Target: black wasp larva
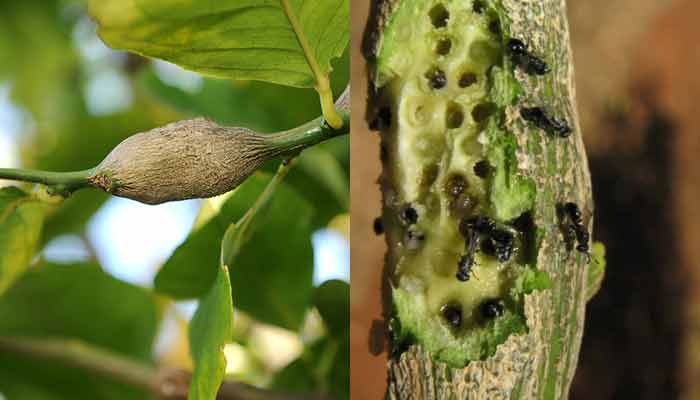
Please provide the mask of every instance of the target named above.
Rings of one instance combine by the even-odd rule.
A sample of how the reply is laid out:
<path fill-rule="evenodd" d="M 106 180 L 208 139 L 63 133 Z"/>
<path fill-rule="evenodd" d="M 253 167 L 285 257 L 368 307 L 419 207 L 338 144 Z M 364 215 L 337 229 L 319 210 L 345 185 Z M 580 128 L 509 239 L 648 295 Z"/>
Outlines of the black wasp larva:
<path fill-rule="evenodd" d="M 502 301 L 498 299 L 487 299 L 480 304 L 479 308 L 481 316 L 485 319 L 493 319 L 503 314 L 505 308 Z"/>
<path fill-rule="evenodd" d="M 544 75 L 550 71 L 549 67 L 546 62 L 530 53 L 526 44 L 520 40 L 512 38 L 507 43 L 506 47 L 513 63 L 522 69 L 522 70 L 531 75 Z"/>
<path fill-rule="evenodd" d="M 577 242 L 575 249 L 587 256 L 587 262 L 590 262 L 591 258 L 589 244 L 590 236 L 586 228 L 583 223 L 583 215 L 578 205 L 572 202 L 566 202 L 568 203 L 558 205 L 560 216 L 565 219 L 563 221 L 564 227 L 565 237 L 567 241 L 567 247 L 572 248 L 573 246 L 573 240 Z M 568 223 L 564 222 L 568 218 Z"/>
<path fill-rule="evenodd" d="M 540 107 L 524 107 L 520 109 L 520 114 L 522 118 L 547 132 L 553 133 L 562 138 L 567 138 L 572 132 L 566 121 L 555 118 L 551 116 Z"/>

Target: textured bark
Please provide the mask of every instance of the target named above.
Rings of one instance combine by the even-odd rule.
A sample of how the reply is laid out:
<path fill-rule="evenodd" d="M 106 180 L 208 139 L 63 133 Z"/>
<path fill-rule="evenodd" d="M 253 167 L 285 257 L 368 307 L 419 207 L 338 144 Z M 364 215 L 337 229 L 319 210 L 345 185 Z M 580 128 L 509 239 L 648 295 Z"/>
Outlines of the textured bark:
<path fill-rule="evenodd" d="M 581 208 L 590 233 L 593 211 L 590 178 L 576 108 L 572 60 L 564 0 L 501 0 L 502 5 L 510 22 L 510 36 L 521 39 L 539 54 L 545 54 L 552 70 L 546 76 L 538 78 L 529 77 L 518 70 L 514 73 L 524 90 L 517 105 L 506 109 L 506 128 L 517 137 L 519 172 L 533 179 L 538 186 L 534 212 L 535 224 L 544 230 L 544 237 L 537 256 L 537 269 L 547 271 L 553 284 L 550 289 L 529 295 L 525 299 L 525 311 L 529 333 L 521 335 L 512 335 L 499 347 L 494 355 L 483 361 L 472 361 L 463 369 L 454 369 L 436 361 L 418 345 L 414 345 L 398 357 L 388 360 L 388 399 L 566 399 L 577 362 L 585 315 L 587 266 L 584 258 L 568 255 L 564 245 L 555 206 L 558 202 L 575 201 Z M 519 114 L 520 105 L 543 105 L 568 121 L 575 133 L 565 141 L 553 139 L 543 132 L 525 124 Z M 365 50 L 367 57 L 371 60 L 381 42 L 384 25 L 398 1 L 379 1 L 372 7 Z M 391 290 L 390 273 L 385 273 L 386 291 Z M 390 317 L 391 305 L 389 300 L 385 305 L 385 317 Z M 385 293 L 385 299 L 392 298 Z"/>

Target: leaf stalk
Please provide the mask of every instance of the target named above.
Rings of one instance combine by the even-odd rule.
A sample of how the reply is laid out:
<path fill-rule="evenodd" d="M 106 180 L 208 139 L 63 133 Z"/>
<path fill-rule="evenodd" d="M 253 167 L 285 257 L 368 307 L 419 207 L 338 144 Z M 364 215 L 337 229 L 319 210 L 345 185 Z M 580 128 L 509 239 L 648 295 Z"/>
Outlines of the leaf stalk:
<path fill-rule="evenodd" d="M 302 49 L 307 62 L 314 75 L 316 82 L 315 88 L 319 95 L 323 114 L 329 125 L 335 129 L 340 129 L 344 123 L 343 119 L 336 111 L 334 106 L 332 90 L 327 74 L 323 73 L 310 46 L 299 21 L 289 1 L 290 0 L 280 0 L 282 7 L 287 18 L 292 26 L 298 41 Z"/>

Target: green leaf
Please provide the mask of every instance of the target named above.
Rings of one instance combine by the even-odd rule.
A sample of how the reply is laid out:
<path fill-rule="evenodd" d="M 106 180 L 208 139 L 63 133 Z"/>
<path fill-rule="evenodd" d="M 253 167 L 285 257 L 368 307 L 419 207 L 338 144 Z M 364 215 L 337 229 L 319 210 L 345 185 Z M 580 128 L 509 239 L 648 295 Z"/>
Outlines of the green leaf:
<path fill-rule="evenodd" d="M 34 255 L 35 248 L 40 237 L 46 206 L 33 197 L 14 187 L 0 189 L 0 295 L 27 269 Z"/>
<path fill-rule="evenodd" d="M 330 280 L 325 282 L 315 290 L 313 297 L 313 304 L 319 311 L 327 327 L 330 334 L 334 337 L 339 339 L 345 337 L 349 334 L 350 297 L 349 290 L 349 286 L 346 282 L 338 280 Z"/>
<path fill-rule="evenodd" d="M 329 343 L 325 358 L 332 355 L 332 363 L 321 371 L 325 384 L 323 385 L 329 392 L 334 399 L 347 399 L 349 395 L 349 345 L 350 325 L 349 321 L 350 315 L 350 294 L 349 286 L 346 282 L 338 280 L 331 280 L 325 282 L 315 290 L 313 303 L 319 311 L 327 327 L 329 336 Z M 324 364 L 323 359 L 316 363 L 320 366 Z"/>
<path fill-rule="evenodd" d="M 268 183 L 263 191 L 245 214 L 238 221 L 230 224 L 223 236 L 221 247 L 221 258 L 220 262 L 225 265 L 231 265 L 253 234 L 257 226 L 256 220 L 262 219 L 269 209 L 271 199 L 287 172 L 289 167 L 282 163 L 277 172 Z"/>
<path fill-rule="evenodd" d="M 169 85 L 160 80 L 152 68 L 145 68 L 137 77 L 138 84 L 149 94 L 187 116 L 206 116 L 226 125 L 244 126 L 259 132 L 273 132 L 289 129 L 314 119 L 321 115 L 321 111 L 318 96 L 314 91 L 258 81 L 233 81 L 205 78 L 201 88 L 193 93 Z M 347 49 L 341 58 L 334 60 L 331 78 L 334 93 L 339 96 L 347 84 L 349 76 L 349 52 Z M 295 99 L 291 103 L 288 99 Z"/>
<path fill-rule="evenodd" d="M 55 0 L 42 1 L 2 2 L 0 17 L 0 57 L 3 61 L 0 67 L 0 81 L 9 81 L 11 87 L 12 101 L 20 104 L 34 114 L 35 120 L 42 122 L 36 126 L 41 129 L 40 124 L 48 124 L 53 127 L 62 117 L 61 112 L 66 110 L 65 94 L 69 89 L 81 96 L 80 90 L 76 90 L 75 73 L 79 58 L 77 52 L 72 46 L 71 26 L 65 15 L 61 16 L 61 5 Z"/>
<path fill-rule="evenodd" d="M 296 331 L 299 327 L 311 302 L 313 265 L 313 253 L 311 245 L 311 224 L 312 210 L 307 201 L 282 181 L 278 186 L 270 202 L 267 212 L 259 214 L 252 222 L 254 228 L 250 237 L 241 248 L 229 267 L 236 306 L 258 320 Z"/>
<path fill-rule="evenodd" d="M 350 350 L 349 335 L 339 341 L 339 345 L 330 375 L 330 391 L 333 399 L 344 400 L 349 399 L 350 387 Z"/>
<path fill-rule="evenodd" d="M 337 400 L 349 399 L 349 335 L 340 340 L 326 337 L 315 342 L 305 349 L 303 354 L 276 374 L 273 378 L 270 387 L 276 390 L 291 393 L 303 394 L 312 399 L 312 393 L 324 393 L 325 397 Z"/>
<path fill-rule="evenodd" d="M 151 363 L 152 348 L 160 315 L 154 296 L 145 290 L 117 280 L 103 273 L 96 264 L 57 265 L 49 264 L 29 271 L 0 298 L 0 335 L 46 338 L 78 339 L 145 363 Z M 149 398 L 144 391 L 113 382 L 85 369 L 69 368 L 62 364 L 1 352 L 0 357 L 0 391 L 9 399 L 55 398 L 68 400 L 97 399 L 113 400 Z M 52 396 L 33 397 L 43 392 Z"/>
<path fill-rule="evenodd" d="M 294 330 L 298 328 L 311 301 L 313 265 L 313 253 L 310 240 L 312 229 L 312 209 L 308 202 L 287 184 L 286 180 L 279 185 L 270 202 L 268 211 L 257 216 L 253 224 L 253 233 L 229 267 L 237 307 L 259 320 Z M 214 281 L 220 259 L 221 241 L 229 224 L 240 219 L 263 191 L 270 178 L 267 174 L 257 173 L 245 181 L 225 202 L 219 214 L 211 219 L 191 235 L 173 254 L 156 276 L 155 287 L 160 292 L 176 298 L 188 298 L 199 297 L 208 291 Z M 290 175 L 297 169 L 293 168 Z"/>
<path fill-rule="evenodd" d="M 221 240 L 230 223 L 239 220 L 262 192 L 270 178 L 268 174 L 256 173 L 239 186 L 221 207 L 221 211 L 188 237 L 175 251 L 156 275 L 155 282 L 155 287 L 157 291 L 179 299 L 201 297 L 209 290 L 216 278 L 220 259 Z"/>
<path fill-rule="evenodd" d="M 52 239 L 64 234 L 81 234 L 85 229 L 86 225 L 89 220 L 99 209 L 110 196 L 102 191 L 94 190 L 82 190 L 74 193 L 68 198 L 54 211 L 47 215 L 42 233 L 42 246 Z"/>
<path fill-rule="evenodd" d="M 309 178 L 317 183 L 317 185 L 327 190 L 332 196 L 332 200 L 341 206 L 342 210 L 348 210 L 349 206 L 349 186 L 348 177 L 342 166 L 338 161 L 331 153 L 316 146 L 305 150 L 303 154 L 304 157 L 300 157 L 298 168 L 306 173 Z"/>
<path fill-rule="evenodd" d="M 271 385 L 270 384 L 271 389 L 277 390 L 289 393 L 310 393 L 315 387 L 314 377 L 310 373 L 309 363 L 303 358 L 300 357 L 278 372 L 273 378 Z"/>
<path fill-rule="evenodd" d="M 169 61 L 191 70 L 207 75 L 225 78 L 265 81 L 297 87 L 313 87 L 315 79 L 292 28 L 278 0 L 222 0 L 205 4 L 192 0 L 163 0 L 157 1 L 135 0 L 89 0 L 90 15 L 98 22 L 98 35 L 110 46 Z M 341 55 L 348 42 L 349 0 L 291 0 L 292 5 L 323 73 L 329 73 L 331 59 Z"/>
<path fill-rule="evenodd" d="M 205 400 L 214 399 L 223 380 L 226 368 L 226 360 L 224 354 L 224 345 L 231 340 L 233 332 L 233 314 L 232 293 L 227 266 L 222 266 L 217 274 L 216 281 L 207 295 L 202 299 L 190 325 L 190 346 L 194 369 L 188 399 L 193 400 L 201 399 Z"/>
<path fill-rule="evenodd" d="M 300 356 L 274 375 L 269 388 L 280 392 L 310 394 L 315 391 L 321 391 L 322 387 L 327 386 L 327 380 L 326 371 L 318 368 L 324 363 L 324 359 L 327 359 L 335 354 L 335 345 L 326 336 L 306 346 L 303 352 Z"/>

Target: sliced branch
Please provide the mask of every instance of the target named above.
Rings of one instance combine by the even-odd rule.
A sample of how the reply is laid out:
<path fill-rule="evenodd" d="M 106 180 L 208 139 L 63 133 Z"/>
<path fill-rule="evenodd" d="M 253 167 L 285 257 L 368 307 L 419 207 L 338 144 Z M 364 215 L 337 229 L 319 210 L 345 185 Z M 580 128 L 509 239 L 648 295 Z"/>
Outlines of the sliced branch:
<path fill-rule="evenodd" d="M 578 358 L 586 302 L 593 206 L 589 173 L 575 106 L 573 70 L 564 0 L 473 0 L 456 2 L 439 0 L 375 0 L 373 5 L 364 45 L 370 76 L 368 122 L 381 133 L 383 220 L 388 248 L 384 280 L 384 315 L 392 349 L 388 363 L 388 399 L 566 399 Z"/>

